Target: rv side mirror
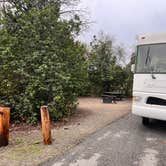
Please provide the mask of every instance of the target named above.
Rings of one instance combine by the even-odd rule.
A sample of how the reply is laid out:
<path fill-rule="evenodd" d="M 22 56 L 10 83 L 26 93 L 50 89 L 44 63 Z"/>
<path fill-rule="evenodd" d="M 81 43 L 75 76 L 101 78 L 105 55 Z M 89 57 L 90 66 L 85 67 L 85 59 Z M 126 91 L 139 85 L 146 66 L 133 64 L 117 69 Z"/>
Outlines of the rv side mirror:
<path fill-rule="evenodd" d="M 131 72 L 134 73 L 135 71 L 135 64 L 132 64 L 131 67 Z"/>

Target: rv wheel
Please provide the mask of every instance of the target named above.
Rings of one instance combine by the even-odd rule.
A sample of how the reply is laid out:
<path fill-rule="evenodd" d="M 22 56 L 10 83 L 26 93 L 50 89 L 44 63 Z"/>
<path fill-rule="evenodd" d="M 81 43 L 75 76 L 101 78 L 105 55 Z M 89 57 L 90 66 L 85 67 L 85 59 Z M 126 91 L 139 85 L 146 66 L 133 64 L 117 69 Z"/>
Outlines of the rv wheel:
<path fill-rule="evenodd" d="M 142 124 L 146 126 L 149 125 L 150 119 L 148 118 L 142 117 Z"/>

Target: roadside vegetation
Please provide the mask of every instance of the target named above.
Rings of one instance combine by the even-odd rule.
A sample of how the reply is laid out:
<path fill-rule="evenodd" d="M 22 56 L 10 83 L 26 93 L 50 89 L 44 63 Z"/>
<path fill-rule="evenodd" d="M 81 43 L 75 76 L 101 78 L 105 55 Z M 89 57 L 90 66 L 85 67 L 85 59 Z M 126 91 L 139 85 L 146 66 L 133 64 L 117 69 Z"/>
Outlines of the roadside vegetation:
<path fill-rule="evenodd" d="M 132 80 L 132 74 L 130 70 L 131 65 L 130 63 L 130 59 L 126 61 L 126 55 L 125 48 L 123 48 L 123 46 L 116 44 L 112 38 L 108 35 L 107 35 L 102 32 L 97 36 L 96 37 L 95 35 L 93 40 L 90 44 L 90 49 L 88 62 L 89 68 L 88 72 L 88 76 L 90 84 L 90 91 L 89 89 L 90 94 L 99 95 L 100 95 L 105 91 L 114 91 L 118 90 L 123 92 L 125 96 L 130 96 L 131 94 Z"/>
<path fill-rule="evenodd" d="M 21 122 L 36 123 L 40 118 L 40 106 L 44 105 L 48 105 L 52 120 L 57 120 L 63 117 L 71 115 L 77 105 L 77 97 L 81 95 L 101 95 L 105 91 L 117 90 L 118 89 L 123 90 L 126 95 L 130 96 L 131 92 L 132 79 L 132 75 L 130 71 L 130 64 L 124 63 L 125 52 L 122 46 L 117 46 L 109 36 L 102 33 L 98 37 L 94 36 L 93 41 L 87 46 L 76 39 L 79 35 L 86 24 L 81 18 L 78 11 L 73 9 L 77 2 L 74 0 L 7 0 L 1 11 L 0 16 L 0 100 L 0 104 L 11 107 L 11 118 L 13 122 Z"/>

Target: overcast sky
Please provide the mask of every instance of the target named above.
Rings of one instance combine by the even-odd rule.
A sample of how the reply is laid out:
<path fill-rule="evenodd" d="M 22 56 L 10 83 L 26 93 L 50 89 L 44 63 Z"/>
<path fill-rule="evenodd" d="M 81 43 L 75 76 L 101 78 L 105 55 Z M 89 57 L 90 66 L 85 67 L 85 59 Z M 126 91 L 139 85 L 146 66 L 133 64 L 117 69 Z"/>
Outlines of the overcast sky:
<path fill-rule="evenodd" d="M 136 36 L 137 34 L 141 34 L 147 32 L 151 32 L 166 31 L 166 0 L 81 0 L 82 2 L 81 6 L 89 11 L 89 16 L 91 21 L 95 21 L 96 23 L 91 25 L 91 27 L 88 32 L 84 33 L 81 37 L 82 41 L 89 42 L 94 34 L 96 34 L 101 30 L 114 36 L 120 42 L 125 44 L 129 46 L 133 45 L 135 42 Z"/>

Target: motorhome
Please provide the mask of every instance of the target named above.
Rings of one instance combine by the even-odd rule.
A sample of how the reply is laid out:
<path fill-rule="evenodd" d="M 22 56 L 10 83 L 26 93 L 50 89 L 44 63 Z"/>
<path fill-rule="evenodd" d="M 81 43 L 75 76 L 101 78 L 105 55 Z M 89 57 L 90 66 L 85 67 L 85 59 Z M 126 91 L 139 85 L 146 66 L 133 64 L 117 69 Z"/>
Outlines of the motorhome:
<path fill-rule="evenodd" d="M 134 114 L 142 117 L 142 123 L 145 125 L 149 124 L 149 120 L 152 119 L 166 120 L 166 32 L 164 33 L 160 33 L 140 35 L 138 38 L 138 41 L 136 49 L 136 56 L 135 65 L 131 66 L 134 71 L 133 95 L 133 97 L 132 113 Z"/>

